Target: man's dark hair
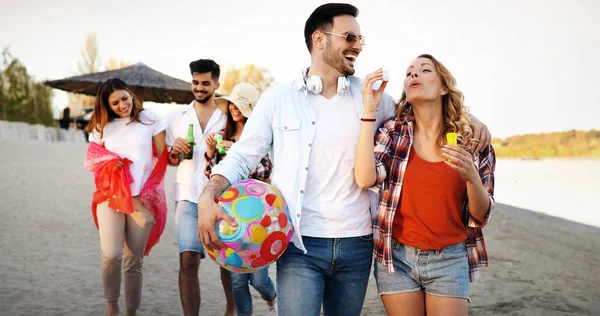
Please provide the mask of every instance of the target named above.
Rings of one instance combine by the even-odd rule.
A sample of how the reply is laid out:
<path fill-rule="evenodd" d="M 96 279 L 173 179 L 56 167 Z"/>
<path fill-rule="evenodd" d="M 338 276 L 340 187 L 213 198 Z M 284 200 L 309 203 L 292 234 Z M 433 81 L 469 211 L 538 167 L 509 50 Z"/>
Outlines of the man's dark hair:
<path fill-rule="evenodd" d="M 330 31 L 333 26 L 333 21 L 334 17 L 344 15 L 350 15 L 354 17 L 358 17 L 359 11 L 354 5 L 342 3 L 329 3 L 320 6 L 316 9 L 313 12 L 306 21 L 304 31 L 305 43 L 310 53 L 312 50 L 312 34 L 317 30 L 326 31 Z"/>
<path fill-rule="evenodd" d="M 198 73 L 205 73 L 210 72 L 214 82 L 218 82 L 220 75 L 220 67 L 217 63 L 212 60 L 208 59 L 198 59 L 200 60 L 192 61 L 189 66 L 191 74 Z"/>

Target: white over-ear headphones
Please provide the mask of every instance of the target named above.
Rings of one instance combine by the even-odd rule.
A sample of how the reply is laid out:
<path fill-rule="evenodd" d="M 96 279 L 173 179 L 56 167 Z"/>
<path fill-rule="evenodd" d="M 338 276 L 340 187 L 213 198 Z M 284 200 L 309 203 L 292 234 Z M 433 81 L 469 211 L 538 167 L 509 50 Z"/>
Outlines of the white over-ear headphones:
<path fill-rule="evenodd" d="M 308 91 L 314 94 L 320 94 L 323 88 L 322 81 L 318 75 L 313 75 L 307 78 L 306 75 L 309 69 L 303 70 L 303 75 L 306 87 Z M 350 85 L 350 80 L 346 77 L 338 77 L 337 90 L 337 95 L 343 95 L 349 89 Z"/>

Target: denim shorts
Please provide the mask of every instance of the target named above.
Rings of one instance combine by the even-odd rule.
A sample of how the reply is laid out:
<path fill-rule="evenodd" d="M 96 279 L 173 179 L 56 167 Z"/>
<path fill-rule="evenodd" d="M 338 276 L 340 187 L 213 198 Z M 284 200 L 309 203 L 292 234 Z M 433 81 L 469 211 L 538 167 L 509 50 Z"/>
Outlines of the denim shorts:
<path fill-rule="evenodd" d="M 205 253 L 204 248 L 198 237 L 198 211 L 197 204 L 186 200 L 176 202 L 175 220 L 177 232 L 177 240 L 180 254 L 189 251 L 200 253 L 201 258 L 205 258 Z"/>
<path fill-rule="evenodd" d="M 392 239 L 392 252 L 394 269 L 394 273 L 387 273 L 385 266 L 379 262 L 375 261 L 374 275 L 376 280 L 379 295 L 407 293 L 421 291 L 431 295 L 458 298 L 463 298 L 469 301 L 470 282 L 468 260 L 467 254 L 464 242 L 446 247 L 440 250 L 421 250 L 417 248 L 401 244 Z"/>

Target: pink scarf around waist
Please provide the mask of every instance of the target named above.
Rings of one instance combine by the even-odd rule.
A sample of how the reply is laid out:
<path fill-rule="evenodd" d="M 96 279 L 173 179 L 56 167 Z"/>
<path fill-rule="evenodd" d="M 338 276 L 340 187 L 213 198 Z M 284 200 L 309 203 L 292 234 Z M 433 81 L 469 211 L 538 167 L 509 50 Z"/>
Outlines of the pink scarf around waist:
<path fill-rule="evenodd" d="M 98 204 L 108 200 L 110 208 L 125 214 L 134 213 L 130 185 L 133 181 L 128 167 L 132 162 L 126 158 L 122 158 L 117 154 L 96 143 L 91 142 L 87 151 L 84 162 L 86 169 L 94 174 L 96 189 L 93 196 L 91 208 L 94 221 L 98 229 L 98 223 L 96 211 Z M 144 254 L 148 255 L 152 247 L 158 243 L 165 227 L 167 214 L 166 196 L 163 182 L 167 167 L 167 156 L 168 152 L 165 148 L 159 159 L 153 145 L 153 169 L 150 176 L 144 184 L 140 194 L 141 203 L 151 212 L 155 219 L 155 223 L 150 234 Z M 116 168 L 117 162 L 122 162 L 124 167 Z"/>

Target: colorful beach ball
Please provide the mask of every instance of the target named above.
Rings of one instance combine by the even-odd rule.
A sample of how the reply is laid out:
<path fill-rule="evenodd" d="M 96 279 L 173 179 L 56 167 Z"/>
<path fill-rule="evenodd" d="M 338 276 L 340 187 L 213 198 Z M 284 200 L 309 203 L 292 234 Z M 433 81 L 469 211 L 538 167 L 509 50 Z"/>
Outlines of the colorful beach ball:
<path fill-rule="evenodd" d="M 286 248 L 293 233 L 293 227 L 291 222 L 287 205 L 281 193 L 274 187 L 258 180 L 248 179 L 233 183 L 220 197 L 218 203 L 224 210 L 228 214 L 235 218 L 238 225 L 234 226 L 223 220 L 217 220 L 216 227 L 218 235 L 227 248 L 207 252 L 210 258 L 224 268 L 233 272 L 244 273 L 254 272 L 270 264 L 279 258 Z"/>

